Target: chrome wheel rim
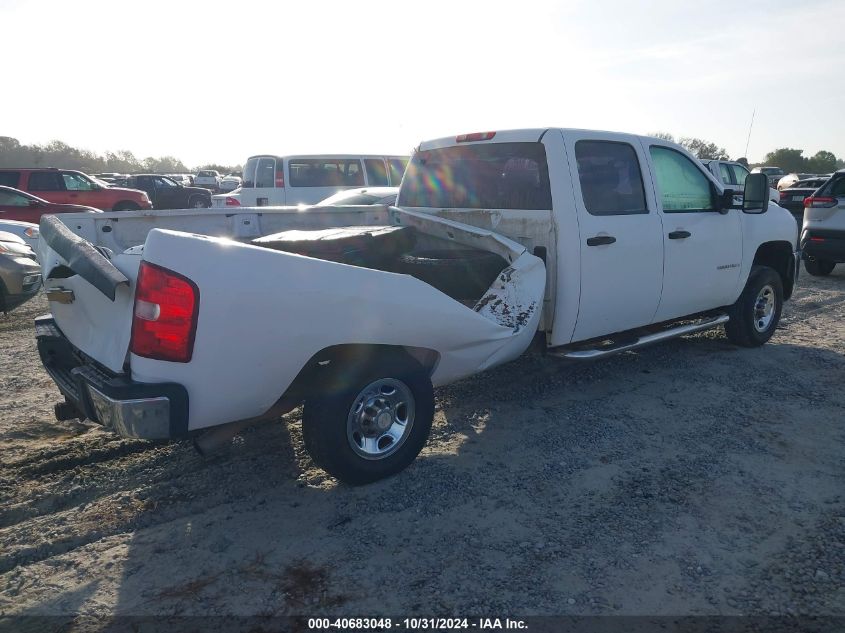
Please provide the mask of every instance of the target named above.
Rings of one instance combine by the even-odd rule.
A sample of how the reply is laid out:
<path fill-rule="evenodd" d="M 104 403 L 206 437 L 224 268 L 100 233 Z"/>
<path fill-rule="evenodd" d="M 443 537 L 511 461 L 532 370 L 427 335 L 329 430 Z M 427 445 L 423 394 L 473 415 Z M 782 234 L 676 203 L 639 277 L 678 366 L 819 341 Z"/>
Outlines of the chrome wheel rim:
<path fill-rule="evenodd" d="M 771 325 L 774 318 L 775 310 L 775 293 L 774 288 L 770 285 L 765 285 L 758 294 L 755 302 L 754 309 L 753 323 L 755 328 L 758 332 L 765 332 Z"/>
<path fill-rule="evenodd" d="M 407 439 L 413 426 L 415 405 L 413 396 L 409 388 L 401 381 L 391 378 L 384 378 L 371 383 L 359 392 L 351 406 L 347 420 L 347 438 L 350 446 L 357 455 L 365 459 L 374 460 L 383 459 L 396 452 Z"/>

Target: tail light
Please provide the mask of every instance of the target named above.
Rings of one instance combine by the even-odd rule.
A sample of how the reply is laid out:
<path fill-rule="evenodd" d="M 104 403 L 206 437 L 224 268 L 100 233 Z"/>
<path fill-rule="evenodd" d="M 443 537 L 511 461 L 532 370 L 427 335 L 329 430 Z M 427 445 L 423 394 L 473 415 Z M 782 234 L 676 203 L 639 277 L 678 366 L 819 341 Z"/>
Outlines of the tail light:
<path fill-rule="evenodd" d="M 464 142 L 483 141 L 490 140 L 495 137 L 496 132 L 479 132 L 477 133 L 463 134 L 456 137 L 456 142 L 459 143 Z"/>
<path fill-rule="evenodd" d="M 225 200 L 225 206 L 240 206 L 240 203 L 238 199 L 230 196 L 227 196 Z"/>
<path fill-rule="evenodd" d="M 791 195 L 784 191 L 780 191 L 779 194 L 780 200 L 784 200 L 789 198 L 790 196 Z"/>
<path fill-rule="evenodd" d="M 803 203 L 805 208 L 831 208 L 837 205 L 837 199 L 832 197 L 812 196 L 805 198 Z"/>
<path fill-rule="evenodd" d="M 196 331 L 199 303 L 199 291 L 195 283 L 186 277 L 167 269 L 142 260 L 139 269 L 136 288 L 130 347 L 132 353 L 143 357 L 167 361 L 186 363 L 191 360 Z"/>
<path fill-rule="evenodd" d="M 284 188 L 285 186 L 284 173 L 282 168 L 278 168 L 275 173 L 275 188 Z"/>

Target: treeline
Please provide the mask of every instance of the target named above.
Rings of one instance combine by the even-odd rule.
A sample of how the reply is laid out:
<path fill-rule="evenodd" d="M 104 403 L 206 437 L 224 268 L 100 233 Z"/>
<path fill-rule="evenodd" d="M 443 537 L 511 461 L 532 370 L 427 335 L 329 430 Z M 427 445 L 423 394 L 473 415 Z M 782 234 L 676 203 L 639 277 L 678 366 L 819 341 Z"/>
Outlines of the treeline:
<path fill-rule="evenodd" d="M 802 149 L 780 148 L 766 154 L 766 158 L 760 165 L 779 167 L 786 173 L 811 173 L 820 174 L 829 173 L 845 167 L 845 160 L 839 159 L 831 152 L 824 150 L 818 152 L 811 157 L 804 157 Z M 726 150 L 714 143 L 693 137 L 682 137 L 676 140 L 672 134 L 661 132 L 655 132 L 648 135 L 678 143 L 699 159 L 732 160 Z M 746 157 L 740 157 L 733 160 L 748 165 Z"/>
<path fill-rule="evenodd" d="M 53 167 L 78 170 L 87 173 L 139 173 L 143 172 L 160 173 L 187 173 L 203 169 L 215 169 L 223 174 L 241 170 L 239 165 L 203 165 L 191 170 L 178 158 L 171 156 L 137 158 L 131 151 L 125 150 L 100 154 L 87 150 L 72 147 L 61 141 L 53 141 L 45 145 L 26 145 L 11 137 L 0 136 L 0 167 Z"/>

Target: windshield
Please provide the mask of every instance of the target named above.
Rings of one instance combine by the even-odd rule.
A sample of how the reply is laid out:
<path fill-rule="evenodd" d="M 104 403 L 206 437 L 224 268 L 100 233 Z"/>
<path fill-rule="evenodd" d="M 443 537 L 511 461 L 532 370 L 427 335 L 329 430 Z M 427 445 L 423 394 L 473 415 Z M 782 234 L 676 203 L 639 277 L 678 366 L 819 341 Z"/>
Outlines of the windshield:
<path fill-rule="evenodd" d="M 423 207 L 487 209 L 551 209 L 551 198 L 545 147 L 539 142 L 503 143 L 463 145 L 417 152 L 411 160 L 404 175 L 398 201 L 398 206 Z"/>

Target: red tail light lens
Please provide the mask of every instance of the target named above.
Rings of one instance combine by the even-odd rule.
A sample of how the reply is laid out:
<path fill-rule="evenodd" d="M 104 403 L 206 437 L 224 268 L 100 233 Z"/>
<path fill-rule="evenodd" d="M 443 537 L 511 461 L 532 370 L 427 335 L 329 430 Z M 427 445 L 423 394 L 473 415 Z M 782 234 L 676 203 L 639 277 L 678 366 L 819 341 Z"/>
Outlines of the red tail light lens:
<path fill-rule="evenodd" d="M 142 261 L 139 270 L 136 288 L 130 347 L 132 353 L 143 357 L 167 361 L 186 363 L 191 360 L 196 331 L 199 303 L 199 290 L 192 280 L 165 268 Z"/>
<path fill-rule="evenodd" d="M 241 206 L 240 203 L 238 199 L 233 197 L 226 197 L 225 202 L 225 206 Z"/>
<path fill-rule="evenodd" d="M 804 198 L 804 208 L 831 208 L 837 205 L 837 199 L 832 197 L 811 197 Z"/>
<path fill-rule="evenodd" d="M 280 188 L 284 188 L 285 186 L 284 173 L 281 168 L 276 170 L 275 175 L 275 187 Z"/>
<path fill-rule="evenodd" d="M 456 143 L 466 142 L 483 141 L 490 140 L 494 138 L 497 132 L 479 132 L 477 133 L 463 134 L 456 137 Z"/>
<path fill-rule="evenodd" d="M 790 196 L 791 195 L 786 192 L 782 191 L 780 191 L 779 194 L 780 199 L 783 200 L 789 198 Z"/>

